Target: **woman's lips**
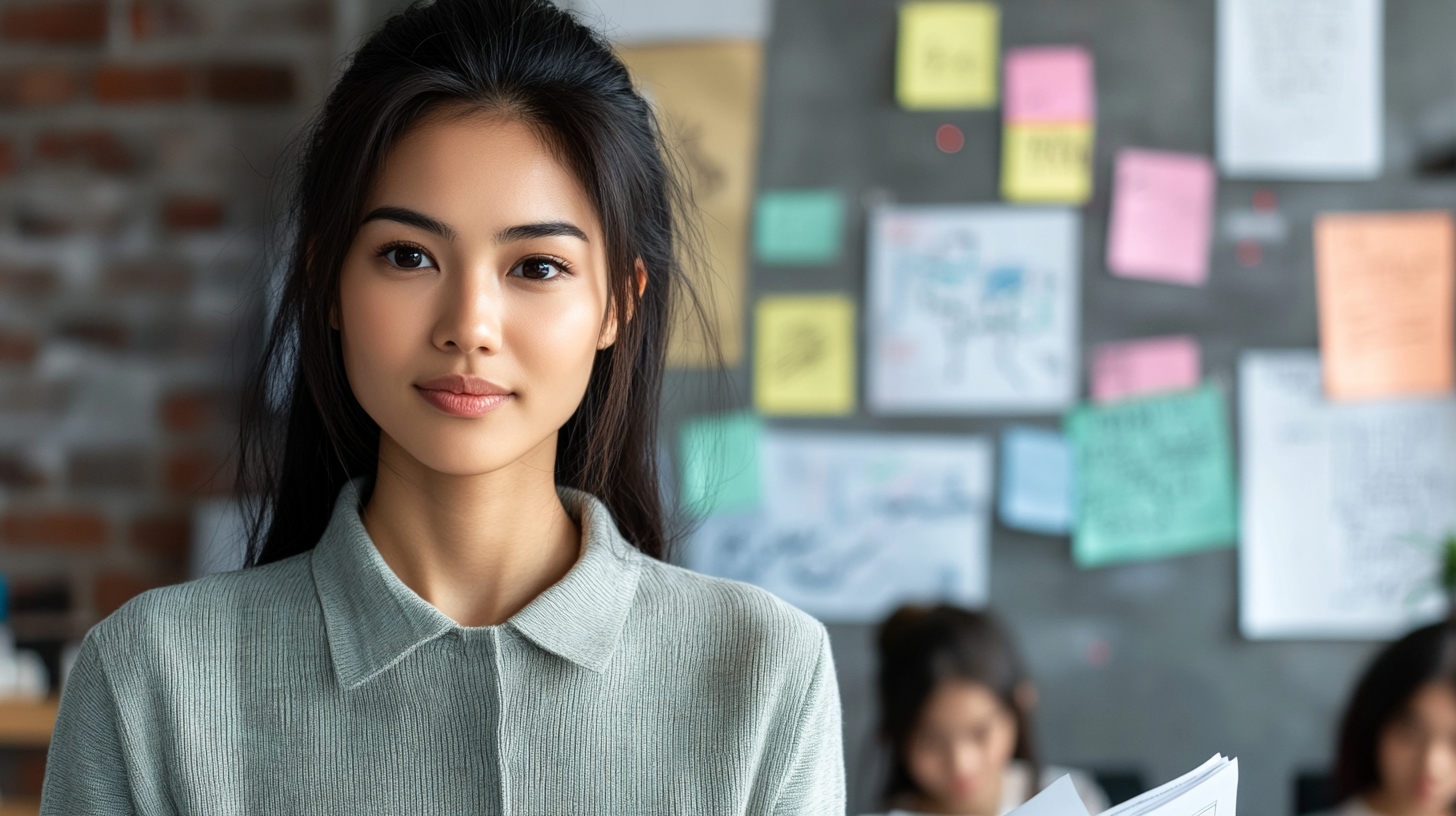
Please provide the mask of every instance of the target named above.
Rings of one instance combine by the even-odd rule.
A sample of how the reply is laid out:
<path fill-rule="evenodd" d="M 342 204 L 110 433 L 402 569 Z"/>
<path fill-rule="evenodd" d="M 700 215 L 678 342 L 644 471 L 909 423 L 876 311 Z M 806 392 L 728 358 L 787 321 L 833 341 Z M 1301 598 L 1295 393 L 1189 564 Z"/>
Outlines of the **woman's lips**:
<path fill-rule="evenodd" d="M 490 412 L 513 397 L 511 392 L 482 378 L 451 374 L 416 384 L 416 388 L 425 399 L 442 411 L 453 416 L 468 418 L 478 417 Z"/>

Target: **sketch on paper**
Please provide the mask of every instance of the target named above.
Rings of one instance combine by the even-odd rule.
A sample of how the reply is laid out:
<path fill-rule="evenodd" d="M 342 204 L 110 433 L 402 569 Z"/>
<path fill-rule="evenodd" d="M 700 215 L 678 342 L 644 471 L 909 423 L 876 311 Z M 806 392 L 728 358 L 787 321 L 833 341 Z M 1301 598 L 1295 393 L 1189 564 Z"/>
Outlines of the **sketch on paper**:
<path fill-rule="evenodd" d="M 770 432 L 762 438 L 759 457 L 763 501 L 758 513 L 708 518 L 696 532 L 687 551 L 687 566 L 700 572 L 754 583 L 825 621 L 876 622 L 903 602 L 943 600 L 974 607 L 987 601 L 991 455 L 989 442 L 981 437 Z"/>
<path fill-rule="evenodd" d="M 1057 411 L 1069 406 L 1075 397 L 1078 216 L 1070 209 L 961 206 L 881 207 L 871 218 L 869 281 L 870 353 L 868 400 L 873 411 L 884 414 L 959 414 Z"/>
<path fill-rule="evenodd" d="M 1248 352 L 1240 362 L 1243 487 L 1243 538 L 1241 554 L 1241 622 L 1244 635 L 1256 638 L 1331 637 L 1389 637 L 1444 613 L 1446 603 L 1437 588 L 1441 540 L 1456 532 L 1456 401 L 1447 398 L 1357 403 L 1330 403 L 1323 396 L 1319 355 L 1314 351 Z"/>

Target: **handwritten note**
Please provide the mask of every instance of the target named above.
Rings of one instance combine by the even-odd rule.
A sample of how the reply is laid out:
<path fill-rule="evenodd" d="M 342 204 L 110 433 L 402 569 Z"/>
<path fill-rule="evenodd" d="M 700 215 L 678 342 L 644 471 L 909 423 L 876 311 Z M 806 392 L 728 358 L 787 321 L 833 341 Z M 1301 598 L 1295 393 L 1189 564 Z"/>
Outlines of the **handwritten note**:
<path fill-rule="evenodd" d="M 1076 462 L 1078 510 L 1072 548 L 1075 561 L 1085 567 L 1188 553 L 1232 543 L 1238 532 L 1231 453 L 1222 394 L 1210 385 L 1190 393 L 1128 402 L 1109 407 L 1083 407 L 1069 415 L 1066 423 Z"/>
<path fill-rule="evenodd" d="M 1211 161 L 1200 155 L 1127 148 L 1119 152 L 1115 172 L 1107 254 L 1108 268 L 1118 276 L 1197 286 L 1206 282 L 1216 177 Z"/>
<path fill-rule="evenodd" d="M 758 444 L 763 431 L 761 419 L 747 411 L 712 416 L 698 417 L 684 423 L 680 433 L 679 451 L 682 493 L 680 498 L 681 506 L 694 516 L 705 516 L 716 513 L 740 513 L 755 510 L 759 503 L 759 481 Z"/>
<path fill-rule="evenodd" d="M 853 412 L 855 403 L 854 303 L 843 295 L 792 295 L 761 298 L 756 309 L 756 346 L 754 356 L 754 386 L 755 404 L 760 412 L 771 415 L 845 415 Z"/>
<path fill-rule="evenodd" d="M 1445 617 L 1448 604 L 1438 585 L 1442 540 L 1456 531 L 1456 399 L 1447 398 L 1335 403 L 1323 398 L 1320 361 L 1316 351 L 1247 351 L 1239 360 L 1239 397 L 1242 482 L 1242 533 L 1240 545 L 1240 618 L 1243 635 L 1253 638 L 1307 638 L 1382 639 L 1396 636 L 1419 624 Z"/>
<path fill-rule="evenodd" d="M 989 107 L 996 103 L 999 26 L 999 8 L 991 2 L 953 2 L 934 0 L 930 2 L 907 2 L 900 7 L 896 73 L 896 96 L 902 107 L 911 110 L 959 109 Z"/>
<path fill-rule="evenodd" d="M 951 206 L 896 206 L 879 208 L 871 216 L 868 284 L 870 365 L 867 398 L 874 412 L 884 414 L 959 414 L 1062 411 L 1074 401 L 1077 388 L 1079 221 L 1070 209 L 955 205 Z"/>
<path fill-rule="evenodd" d="M 758 199 L 754 234 L 757 258 L 763 263 L 781 265 L 820 265 L 833 262 L 839 257 L 845 209 L 844 198 L 838 190 L 779 190 L 763 192 Z"/>
<path fill-rule="evenodd" d="M 988 595 L 988 556 L 992 455 L 986 438 L 969 436 L 890 434 L 841 434 L 770 431 L 760 443 L 764 506 L 759 514 L 712 517 L 702 524 L 685 550 L 688 568 L 755 584 L 825 621 L 877 623 L 901 603 L 941 601 L 974 607 L 984 605 Z"/>
<path fill-rule="evenodd" d="M 1326 213 L 1315 221 L 1315 246 L 1321 345 L 1326 393 L 1333 399 L 1362 399 L 1450 392 L 1453 382 L 1453 299 L 1456 295 L 1455 232 L 1449 211 L 1392 213 Z"/>
<path fill-rule="evenodd" d="M 1383 115 L 1382 83 L 1383 0 L 1218 0 L 1216 89 L 1218 162 L 1225 175 L 1236 178 L 1319 179 L 1370 179 L 1381 172 Z"/>
<path fill-rule="evenodd" d="M 1102 403 L 1155 393 L 1191 389 L 1198 384 L 1200 377 L 1200 350 L 1196 339 L 1190 336 L 1169 336 L 1103 344 L 1096 348 L 1093 359 L 1091 392 L 1093 400 Z"/>
<path fill-rule="evenodd" d="M 1072 450 L 1066 438 L 1061 432 L 1031 426 L 1011 426 L 1003 433 L 1001 441 L 1001 472 L 999 496 L 999 512 L 1002 522 L 1008 527 L 1046 535 L 1065 535 L 1070 531 L 1074 513 L 1074 491 Z"/>
<path fill-rule="evenodd" d="M 1094 138 L 1095 98 L 1092 55 L 1086 49 L 1067 45 L 1015 49 L 1007 53 L 1005 71 L 1006 96 L 1001 187 L 1004 199 L 1017 202 L 1082 203 L 1090 197 L 1092 186 L 1092 151 Z"/>

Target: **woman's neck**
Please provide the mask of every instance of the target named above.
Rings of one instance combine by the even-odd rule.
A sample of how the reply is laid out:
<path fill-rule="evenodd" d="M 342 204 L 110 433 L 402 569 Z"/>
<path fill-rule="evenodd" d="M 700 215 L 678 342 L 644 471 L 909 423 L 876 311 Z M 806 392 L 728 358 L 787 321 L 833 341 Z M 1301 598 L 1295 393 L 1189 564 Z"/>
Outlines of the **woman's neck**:
<path fill-rule="evenodd" d="M 463 627 L 503 623 L 571 570 L 581 551 L 581 533 L 559 500 L 554 481 L 555 436 L 514 463 L 490 474 L 461 477 L 432 471 L 383 434 L 380 445 L 380 460 L 373 492 L 361 514 L 365 528 L 386 564 L 405 585 Z"/>

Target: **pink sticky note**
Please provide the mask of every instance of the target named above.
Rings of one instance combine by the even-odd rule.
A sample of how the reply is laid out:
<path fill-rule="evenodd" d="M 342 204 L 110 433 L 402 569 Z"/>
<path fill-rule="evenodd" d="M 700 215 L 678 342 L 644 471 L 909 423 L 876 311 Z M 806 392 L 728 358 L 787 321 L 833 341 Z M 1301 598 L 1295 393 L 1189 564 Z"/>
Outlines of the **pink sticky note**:
<path fill-rule="evenodd" d="M 1085 48 L 1074 46 L 1046 46 L 1012 49 L 1006 55 L 1004 73 L 1004 116 L 1007 123 L 1042 122 L 1091 122 L 1095 117 L 1093 66 L 1092 56 Z"/>
<path fill-rule="evenodd" d="M 1138 149 L 1125 149 L 1118 154 L 1115 171 L 1106 265 L 1115 275 L 1194 286 L 1203 285 L 1207 276 L 1215 182 L 1214 168 L 1207 156 Z"/>
<path fill-rule="evenodd" d="M 1200 352 L 1196 339 L 1190 336 L 1179 335 L 1103 344 L 1096 348 L 1092 368 L 1092 398 L 1098 402 L 1108 402 L 1146 394 L 1195 388 L 1200 378 Z"/>

